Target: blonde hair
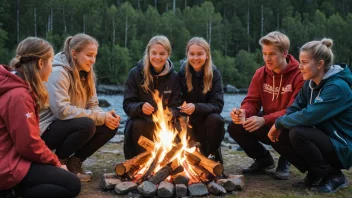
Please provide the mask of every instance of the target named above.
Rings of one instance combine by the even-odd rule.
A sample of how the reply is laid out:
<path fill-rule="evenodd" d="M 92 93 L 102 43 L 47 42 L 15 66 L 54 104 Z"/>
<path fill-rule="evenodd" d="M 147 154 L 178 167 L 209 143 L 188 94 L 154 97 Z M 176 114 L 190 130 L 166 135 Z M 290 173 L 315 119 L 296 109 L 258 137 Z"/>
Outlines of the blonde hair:
<path fill-rule="evenodd" d="M 40 108 L 45 108 L 49 106 L 48 100 L 49 96 L 40 76 L 39 64 L 39 60 L 42 59 L 45 65 L 51 57 L 53 57 L 54 53 L 52 45 L 47 41 L 43 39 L 34 37 L 29 37 L 20 42 L 16 50 L 16 55 L 11 61 L 9 65 L 17 71 L 22 72 L 24 76 L 24 80 L 29 84 L 30 88 L 34 93 L 38 100 L 36 104 L 39 104 Z"/>
<path fill-rule="evenodd" d="M 334 55 L 331 49 L 333 45 L 333 40 L 328 38 L 324 38 L 320 41 L 311 41 L 305 44 L 300 48 L 300 52 L 305 51 L 309 53 L 316 61 L 323 60 L 324 62 L 324 68 L 326 72 L 330 67 L 332 64 L 334 59 Z"/>
<path fill-rule="evenodd" d="M 150 39 L 150 40 L 147 45 L 144 53 L 143 62 L 143 74 L 144 80 L 141 86 L 144 91 L 146 92 L 150 91 L 149 86 L 153 81 L 153 78 L 150 72 L 150 67 L 149 52 L 152 45 L 159 44 L 164 47 L 170 57 L 171 53 L 171 44 L 167 37 L 162 35 L 157 35 Z"/>
<path fill-rule="evenodd" d="M 205 50 L 207 57 L 207 58 L 204 65 L 204 76 L 203 78 L 204 88 L 202 92 L 204 94 L 206 94 L 212 87 L 213 72 L 212 67 L 212 60 L 210 51 L 210 47 L 207 41 L 204 39 L 200 37 L 193 37 L 192 39 L 188 41 L 186 48 L 186 54 L 187 56 L 190 46 L 195 45 L 197 45 L 201 47 Z M 193 88 L 192 83 L 192 75 L 190 71 L 190 64 L 188 60 L 187 59 L 185 67 L 186 73 L 185 72 L 186 82 L 188 92 L 192 91 Z"/>
<path fill-rule="evenodd" d="M 74 100 L 79 100 L 83 99 L 85 95 L 87 95 L 87 99 L 91 97 L 95 94 L 95 73 L 93 67 L 87 74 L 86 81 L 86 85 L 83 87 L 79 73 L 79 68 L 77 64 L 74 60 L 72 56 L 72 51 L 80 52 L 89 44 L 95 44 L 98 49 L 99 45 L 96 39 L 86 34 L 80 33 L 73 36 L 69 36 L 65 41 L 63 50 L 68 60 L 69 64 L 72 69 L 72 73 L 73 77 L 71 79 L 71 85 L 69 89 L 69 93 L 70 97 Z"/>
<path fill-rule="evenodd" d="M 267 35 L 263 37 L 259 40 L 259 43 L 261 46 L 266 45 L 273 45 L 278 47 L 281 52 L 288 51 L 290 47 L 290 41 L 288 37 L 284 34 L 278 31 L 274 31 L 267 34 Z"/>

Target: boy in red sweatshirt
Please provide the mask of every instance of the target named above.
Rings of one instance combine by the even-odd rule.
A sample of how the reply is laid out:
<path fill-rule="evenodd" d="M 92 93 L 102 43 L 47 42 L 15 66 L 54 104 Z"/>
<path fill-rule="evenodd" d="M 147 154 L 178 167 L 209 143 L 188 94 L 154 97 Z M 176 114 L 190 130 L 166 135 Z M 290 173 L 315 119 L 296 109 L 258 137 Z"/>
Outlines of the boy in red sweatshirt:
<path fill-rule="evenodd" d="M 248 156 L 256 160 L 249 168 L 241 170 L 243 174 L 256 174 L 265 173 L 266 171 L 275 167 L 274 161 L 271 155 L 260 142 L 267 144 L 271 144 L 267 135 L 271 127 L 275 122 L 276 119 L 286 113 L 286 108 L 292 104 L 303 84 L 303 79 L 298 68 L 299 63 L 292 55 L 288 54 L 290 43 L 289 38 L 284 34 L 278 31 L 274 31 L 261 38 L 258 43 L 262 46 L 262 52 L 265 65 L 256 70 L 249 87 L 247 95 L 241 104 L 240 109 L 234 108 L 230 114 L 233 121 L 229 124 L 228 129 L 230 136 L 241 146 Z M 289 179 L 289 169 L 290 165 L 288 161 L 280 156 L 276 171 L 274 175 L 274 179 Z M 262 109 L 262 115 L 258 115 Z"/>

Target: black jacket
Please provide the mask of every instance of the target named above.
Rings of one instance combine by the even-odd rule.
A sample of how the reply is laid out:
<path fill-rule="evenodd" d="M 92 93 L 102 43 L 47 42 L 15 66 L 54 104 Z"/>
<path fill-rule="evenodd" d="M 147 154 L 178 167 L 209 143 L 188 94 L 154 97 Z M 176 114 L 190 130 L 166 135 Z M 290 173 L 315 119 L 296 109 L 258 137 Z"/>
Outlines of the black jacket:
<path fill-rule="evenodd" d="M 203 72 L 195 72 L 192 67 L 189 67 L 192 74 L 192 82 L 193 88 L 191 92 L 188 92 L 186 83 L 185 74 L 185 65 L 183 65 L 178 73 L 180 77 L 182 94 L 182 99 L 189 103 L 194 103 L 195 107 L 195 112 L 191 115 L 198 116 L 206 116 L 212 113 L 216 113 L 221 114 L 224 104 L 224 100 L 223 95 L 224 95 L 222 79 L 220 71 L 214 66 L 212 67 L 213 71 L 212 87 L 210 91 L 205 94 L 202 93 L 204 87 L 203 80 Z"/>
<path fill-rule="evenodd" d="M 142 105 L 146 102 L 150 103 L 157 111 L 157 106 L 153 99 L 152 94 L 143 90 L 141 86 L 143 82 L 143 64 L 140 60 L 135 67 L 130 70 L 125 86 L 124 95 L 123 108 L 125 112 L 130 118 L 139 117 L 152 117 L 150 116 L 146 116 L 142 111 Z M 151 91 L 152 90 L 156 89 L 160 92 L 158 93 L 163 96 L 163 105 L 169 107 L 174 111 L 178 111 L 177 108 L 181 103 L 181 90 L 179 82 L 179 77 L 175 71 L 172 62 L 168 60 L 170 67 L 169 71 L 164 76 L 153 75 L 153 83 L 151 83 L 149 87 Z"/>
<path fill-rule="evenodd" d="M 130 70 L 125 86 L 124 95 L 123 108 L 125 112 L 129 117 L 127 121 L 124 133 L 125 134 L 124 145 L 124 149 L 125 159 L 129 159 L 137 155 L 131 133 L 132 133 L 132 127 L 133 119 L 138 117 L 143 118 L 149 121 L 152 121 L 151 115 L 147 116 L 142 111 L 142 105 L 146 102 L 150 103 L 157 111 L 157 106 L 152 97 L 152 93 L 147 93 L 143 90 L 141 86 L 143 82 L 143 64 L 140 60 L 135 67 Z M 168 60 L 170 67 L 168 72 L 164 75 L 153 75 L 153 83 L 149 86 L 150 90 L 157 89 L 163 97 L 163 105 L 169 107 L 173 114 L 174 118 L 179 117 L 179 110 L 176 108 L 182 104 L 181 96 L 180 79 L 174 69 L 172 62 Z"/>

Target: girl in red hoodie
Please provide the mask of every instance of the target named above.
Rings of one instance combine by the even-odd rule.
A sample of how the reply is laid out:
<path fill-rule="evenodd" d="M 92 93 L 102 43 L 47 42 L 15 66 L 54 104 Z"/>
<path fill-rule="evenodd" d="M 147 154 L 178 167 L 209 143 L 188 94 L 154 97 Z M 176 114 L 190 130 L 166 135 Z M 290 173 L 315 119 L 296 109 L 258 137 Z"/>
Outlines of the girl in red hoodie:
<path fill-rule="evenodd" d="M 22 41 L 18 46 L 16 52 L 16 57 L 9 63 L 14 70 L 0 64 L 0 169 L 0 197 L 15 197 L 15 193 L 27 197 L 74 197 L 79 194 L 81 187 L 79 179 L 74 175 L 66 170 L 66 167 L 61 165 L 56 155 L 55 156 L 40 137 L 39 128 L 38 109 L 48 105 L 48 94 L 42 81 L 47 81 L 52 69 L 53 51 L 51 44 L 41 38 L 29 37 Z"/>

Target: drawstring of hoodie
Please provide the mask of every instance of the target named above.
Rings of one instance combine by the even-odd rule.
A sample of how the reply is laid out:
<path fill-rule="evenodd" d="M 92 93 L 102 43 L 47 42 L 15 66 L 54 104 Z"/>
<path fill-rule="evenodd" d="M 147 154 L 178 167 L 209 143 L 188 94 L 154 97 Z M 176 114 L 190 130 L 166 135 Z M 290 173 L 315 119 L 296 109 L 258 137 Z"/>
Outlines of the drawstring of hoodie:
<path fill-rule="evenodd" d="M 310 90 L 311 89 L 310 104 L 312 104 L 313 93 L 314 89 L 312 85 L 311 86 L 312 80 L 310 80 L 309 85 Z M 322 89 L 320 89 L 316 98 L 319 98 L 321 90 Z"/>
<path fill-rule="evenodd" d="M 281 78 L 279 86 L 278 95 L 277 93 L 276 99 L 278 99 L 280 92 L 282 84 L 283 75 L 281 73 Z M 273 76 L 273 91 L 272 102 L 275 98 L 275 76 Z"/>

